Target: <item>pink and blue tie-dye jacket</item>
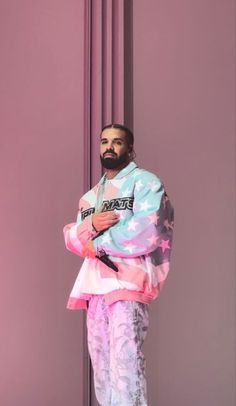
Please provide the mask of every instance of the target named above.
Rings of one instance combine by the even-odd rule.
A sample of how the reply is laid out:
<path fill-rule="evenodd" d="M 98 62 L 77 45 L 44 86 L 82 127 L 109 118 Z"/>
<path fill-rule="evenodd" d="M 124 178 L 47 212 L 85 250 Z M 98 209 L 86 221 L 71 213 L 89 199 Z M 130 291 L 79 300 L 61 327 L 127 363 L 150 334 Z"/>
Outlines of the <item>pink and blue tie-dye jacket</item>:
<path fill-rule="evenodd" d="M 134 300 L 148 304 L 157 297 L 163 285 L 169 270 L 173 228 L 173 209 L 160 179 L 148 171 L 139 168 L 132 161 L 113 178 L 109 180 L 104 175 L 98 184 L 83 196 L 79 203 L 77 222 L 66 225 L 63 230 L 67 249 L 78 255 L 82 255 L 82 250 L 88 240 L 92 240 L 98 255 L 105 251 L 118 269 L 118 273 L 113 270 L 96 258 L 85 258 L 69 298 L 67 307 L 71 309 L 86 308 L 86 302 L 93 294 L 103 294 L 107 303 L 110 304 L 118 300 Z M 115 210 L 120 216 L 119 222 L 102 233 L 97 233 L 92 226 L 92 214 L 104 204 L 104 210 Z"/>

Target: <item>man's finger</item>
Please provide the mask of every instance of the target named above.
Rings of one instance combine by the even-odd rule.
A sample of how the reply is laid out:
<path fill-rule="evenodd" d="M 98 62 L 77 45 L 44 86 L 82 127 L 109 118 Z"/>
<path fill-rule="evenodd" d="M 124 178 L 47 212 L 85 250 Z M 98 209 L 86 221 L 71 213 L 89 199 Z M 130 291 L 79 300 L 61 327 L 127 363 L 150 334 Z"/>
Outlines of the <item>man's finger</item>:
<path fill-rule="evenodd" d="M 104 218 L 99 220 L 99 224 L 104 224 L 110 222 L 115 222 L 119 221 L 119 218 L 117 217 L 106 217 L 108 218 Z"/>
<path fill-rule="evenodd" d="M 103 226 L 107 227 L 111 227 L 110 226 L 115 224 L 120 220 L 110 220 L 105 222 L 104 221 Z"/>
<path fill-rule="evenodd" d="M 119 215 L 117 213 L 113 212 L 109 211 L 111 212 L 104 212 L 100 214 L 100 217 L 103 218 L 119 218 Z"/>

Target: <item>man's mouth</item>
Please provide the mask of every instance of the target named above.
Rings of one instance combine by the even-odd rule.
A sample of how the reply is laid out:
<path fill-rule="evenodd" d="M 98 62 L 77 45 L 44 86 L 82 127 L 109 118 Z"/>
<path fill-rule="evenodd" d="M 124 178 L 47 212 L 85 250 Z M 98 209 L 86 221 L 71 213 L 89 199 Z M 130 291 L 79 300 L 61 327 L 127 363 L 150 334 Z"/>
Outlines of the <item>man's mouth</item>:
<path fill-rule="evenodd" d="M 106 153 L 102 156 L 105 158 L 111 158 L 116 157 L 116 155 L 112 153 Z"/>

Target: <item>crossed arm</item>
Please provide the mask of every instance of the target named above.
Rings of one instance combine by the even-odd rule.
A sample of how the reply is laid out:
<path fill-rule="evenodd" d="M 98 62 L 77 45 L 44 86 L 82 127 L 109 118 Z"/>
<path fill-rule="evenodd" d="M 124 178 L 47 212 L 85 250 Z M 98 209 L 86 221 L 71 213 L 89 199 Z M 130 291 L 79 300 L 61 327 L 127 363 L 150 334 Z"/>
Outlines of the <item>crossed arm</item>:
<path fill-rule="evenodd" d="M 119 221 L 119 215 L 115 212 L 113 211 L 103 212 L 103 205 L 98 211 L 92 215 L 92 224 L 96 232 L 101 232 L 109 228 L 115 224 Z M 88 240 L 88 241 L 84 248 L 83 253 L 83 257 L 89 257 L 94 258 L 96 255 L 96 251 L 92 240 Z"/>
<path fill-rule="evenodd" d="M 63 229 L 66 247 L 70 251 L 82 257 L 88 257 L 95 258 L 96 252 L 93 241 L 93 238 L 101 232 L 106 230 L 115 224 L 119 221 L 119 216 L 113 211 L 103 212 L 103 205 L 97 212 L 82 221 L 80 211 L 79 212 L 78 218 L 76 223 L 71 223 L 65 226 Z"/>
<path fill-rule="evenodd" d="M 158 178 L 153 178 L 150 183 L 148 178 L 147 182 L 143 182 L 142 188 L 138 188 L 134 192 L 134 196 L 135 200 L 132 217 L 125 221 L 119 222 L 119 215 L 113 211 L 103 211 L 103 207 L 97 212 L 89 216 L 82 221 L 80 214 L 77 223 L 70 224 L 64 228 L 66 245 L 69 250 L 85 258 L 85 256 L 94 258 L 99 251 L 103 250 L 109 255 L 130 258 L 148 254 L 153 251 L 161 244 L 166 244 L 167 247 L 171 232 L 171 228 L 166 229 L 164 224 L 171 224 L 173 213 L 171 206 L 166 198 L 164 188 Z"/>

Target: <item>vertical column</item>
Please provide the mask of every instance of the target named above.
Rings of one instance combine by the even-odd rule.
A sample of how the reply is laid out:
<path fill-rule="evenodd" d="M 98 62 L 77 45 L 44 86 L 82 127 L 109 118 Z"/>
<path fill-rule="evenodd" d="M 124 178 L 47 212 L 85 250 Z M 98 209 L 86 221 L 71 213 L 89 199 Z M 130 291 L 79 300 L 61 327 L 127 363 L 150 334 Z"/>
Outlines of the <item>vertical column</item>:
<path fill-rule="evenodd" d="M 110 123 L 119 123 L 124 124 L 131 128 L 133 127 L 133 81 L 132 77 L 133 67 L 132 39 L 133 35 L 132 14 L 133 0 L 84 0 L 85 10 L 85 33 L 84 56 L 85 71 L 84 82 L 84 154 L 85 158 L 84 171 L 84 191 L 96 184 L 102 173 L 99 156 L 99 145 L 100 133 L 103 126 Z M 87 374 L 88 378 L 87 389 L 85 388 L 84 402 L 88 405 L 95 405 L 96 403 L 91 383 L 91 368 L 89 362 Z M 84 332 L 85 330 L 85 319 L 84 321 Z"/>
<path fill-rule="evenodd" d="M 123 98 L 124 112 L 124 124 L 132 130 L 133 130 L 133 0 L 124 1 L 124 73 L 123 82 L 124 94 Z"/>
<path fill-rule="evenodd" d="M 113 122 L 113 107 L 112 103 L 113 91 L 112 85 L 113 81 L 112 58 L 113 58 L 113 37 L 112 33 L 113 27 L 113 17 L 112 19 L 113 11 L 113 5 L 111 0 L 103 0 L 103 14 L 102 25 L 103 29 L 102 46 L 102 125 L 104 125 Z"/>
<path fill-rule="evenodd" d="M 91 118 L 91 107 L 90 103 L 91 95 L 91 83 L 90 79 L 91 63 L 90 51 L 91 47 L 91 0 L 84 0 L 84 32 L 84 94 L 84 168 L 83 179 L 84 181 L 83 188 L 85 192 L 91 184 L 91 169 L 90 165 L 91 155 Z"/>
<path fill-rule="evenodd" d="M 85 99 L 85 127 L 86 149 L 85 153 L 88 161 L 86 165 L 85 171 L 87 178 L 87 183 L 95 183 L 99 178 L 101 171 L 98 151 L 99 147 L 99 135 L 102 127 L 107 124 L 114 122 L 126 124 L 132 128 L 133 123 L 132 82 L 132 0 L 128 1 L 122 0 L 86 0 L 86 26 L 85 61 L 86 68 L 85 77 L 86 94 Z"/>
<path fill-rule="evenodd" d="M 84 116 L 83 120 L 84 128 L 84 156 L 83 179 L 83 192 L 85 192 L 91 187 L 91 164 L 90 166 L 91 158 L 91 76 L 91 27 L 92 23 L 91 8 L 92 7 L 91 0 L 84 0 Z M 83 364 L 83 374 L 84 378 L 83 383 L 83 404 L 86 406 L 91 406 L 91 366 L 88 352 L 87 343 L 86 318 L 86 314 L 83 314 L 83 347 L 84 351 Z"/>
<path fill-rule="evenodd" d="M 101 173 L 101 171 L 98 153 L 99 149 L 99 135 L 103 124 L 102 121 L 103 103 L 102 80 L 102 76 L 103 62 L 102 58 L 103 40 L 102 17 L 104 4 L 103 0 L 91 0 L 91 33 L 90 56 L 90 62 L 91 66 L 90 71 L 90 104 L 91 108 L 90 115 L 90 126 L 91 134 L 90 132 L 91 142 L 91 159 L 90 163 L 91 171 L 91 180 L 92 184 L 96 183 Z"/>
<path fill-rule="evenodd" d="M 112 66 L 111 68 L 113 72 L 112 95 L 112 117 L 114 122 L 124 123 L 124 62 L 125 64 L 124 55 L 124 1 L 113 0 L 113 28 L 112 32 L 113 40 L 113 51 Z"/>

